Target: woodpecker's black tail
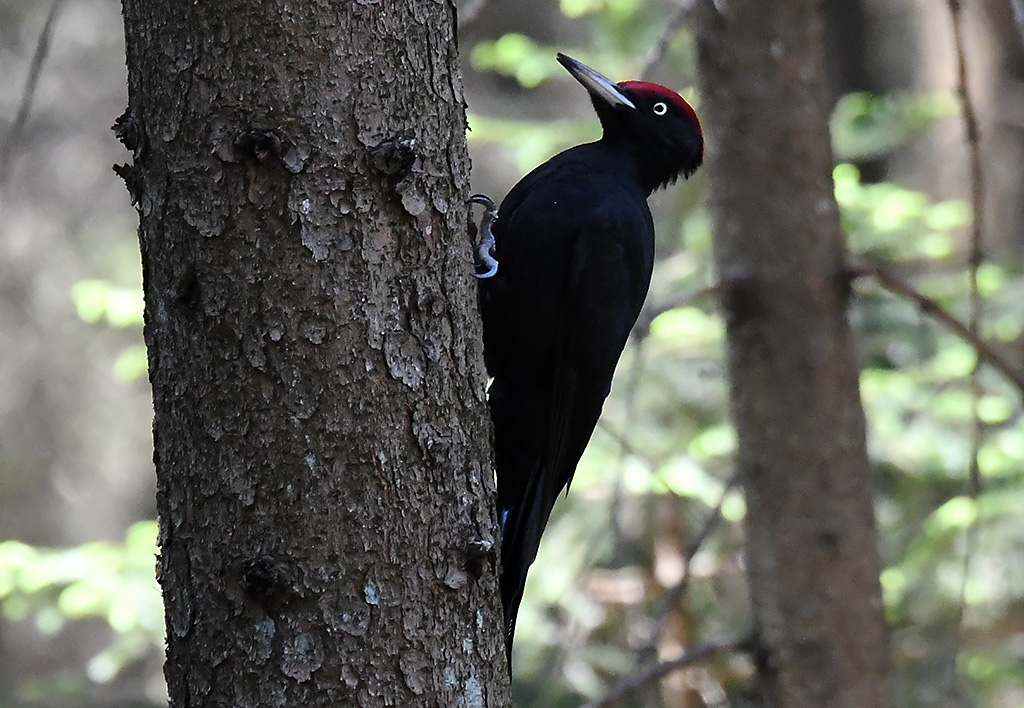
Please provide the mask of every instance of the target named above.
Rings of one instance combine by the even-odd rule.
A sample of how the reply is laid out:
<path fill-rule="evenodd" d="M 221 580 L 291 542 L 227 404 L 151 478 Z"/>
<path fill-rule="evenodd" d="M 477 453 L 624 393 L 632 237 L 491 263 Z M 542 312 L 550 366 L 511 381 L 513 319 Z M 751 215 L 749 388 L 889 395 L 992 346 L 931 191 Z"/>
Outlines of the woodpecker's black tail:
<path fill-rule="evenodd" d="M 553 381 L 537 385 L 526 376 L 513 382 L 507 377 L 495 378 L 488 393 L 495 433 L 495 450 L 501 530 L 501 586 L 506 644 L 510 670 L 512 646 L 517 617 L 529 569 L 536 558 L 542 536 L 558 496 L 567 487 L 598 419 L 610 382 L 615 362 L 614 358 L 604 371 L 590 377 L 591 386 L 580 390 L 576 371 L 558 365 Z"/>
<path fill-rule="evenodd" d="M 518 611 L 523 595 L 529 569 L 536 557 L 542 535 L 554 503 L 554 498 L 547 502 L 542 497 L 542 492 L 537 482 L 544 477 L 539 473 L 530 475 L 531 484 L 521 504 L 515 507 L 501 510 L 501 523 L 502 529 L 500 586 L 504 615 L 504 624 L 507 659 L 510 673 L 512 668 L 512 649 Z"/>

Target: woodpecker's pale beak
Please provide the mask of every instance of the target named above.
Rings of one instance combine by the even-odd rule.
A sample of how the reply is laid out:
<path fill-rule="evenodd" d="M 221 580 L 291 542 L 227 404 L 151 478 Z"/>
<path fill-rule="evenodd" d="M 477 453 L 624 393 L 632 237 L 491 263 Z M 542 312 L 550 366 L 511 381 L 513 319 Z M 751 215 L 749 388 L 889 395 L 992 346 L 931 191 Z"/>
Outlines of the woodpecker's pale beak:
<path fill-rule="evenodd" d="M 562 53 L 558 53 L 557 59 L 577 81 L 581 83 L 591 94 L 611 106 L 621 106 L 636 110 L 636 107 L 630 99 L 626 97 L 618 86 L 608 78 L 584 64 Z"/>

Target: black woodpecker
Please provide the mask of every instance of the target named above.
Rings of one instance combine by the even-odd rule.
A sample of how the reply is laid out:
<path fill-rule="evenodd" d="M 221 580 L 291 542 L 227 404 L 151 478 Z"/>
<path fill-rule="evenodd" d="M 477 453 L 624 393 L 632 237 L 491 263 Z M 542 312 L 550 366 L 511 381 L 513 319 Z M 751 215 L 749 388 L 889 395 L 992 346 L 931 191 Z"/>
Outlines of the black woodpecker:
<path fill-rule="evenodd" d="M 618 360 L 646 297 L 653 268 L 655 231 L 646 198 L 654 191 L 692 174 L 702 163 L 704 142 L 700 125 L 693 108 L 676 92 L 656 84 L 638 81 L 615 83 L 584 64 L 560 53 L 557 60 L 587 89 L 604 131 L 601 139 L 563 151 L 529 173 L 507 194 L 495 216 L 491 200 L 478 194 L 472 201 L 492 205 L 482 227 L 486 239 L 476 251 L 486 368 L 493 379 L 487 395 L 495 432 L 495 458 L 501 531 L 501 588 L 509 665 L 516 618 L 527 575 L 557 495 L 568 486 L 600 416 Z"/>

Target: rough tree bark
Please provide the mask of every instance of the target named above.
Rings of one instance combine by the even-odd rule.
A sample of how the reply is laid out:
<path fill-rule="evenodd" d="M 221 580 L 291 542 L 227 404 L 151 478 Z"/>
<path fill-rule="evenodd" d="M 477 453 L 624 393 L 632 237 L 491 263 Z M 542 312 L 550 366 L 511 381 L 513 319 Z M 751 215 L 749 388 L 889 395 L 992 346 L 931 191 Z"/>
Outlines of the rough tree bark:
<path fill-rule="evenodd" d="M 124 0 L 130 106 L 115 128 L 133 154 L 133 164 L 117 167 L 138 206 L 146 304 L 146 334 L 154 399 L 161 553 L 158 568 L 166 606 L 168 687 L 172 706 L 507 706 L 508 690 L 496 587 L 489 432 L 465 202 L 469 172 L 452 3 L 404 0 L 323 4 L 311 0 L 175 3 Z"/>
<path fill-rule="evenodd" d="M 708 131 L 711 204 L 715 222 L 715 256 L 726 314 L 732 411 L 739 438 L 738 463 L 748 502 L 748 567 L 757 632 L 758 696 L 761 705 L 790 708 L 867 708 L 887 705 L 888 643 L 878 578 L 879 562 L 857 368 L 846 313 L 848 290 L 841 233 L 831 178 L 832 160 L 828 130 L 828 90 L 824 68 L 820 3 L 815 0 L 732 0 L 719 15 L 711 2 L 702 2 L 697 36 L 703 119 Z"/>

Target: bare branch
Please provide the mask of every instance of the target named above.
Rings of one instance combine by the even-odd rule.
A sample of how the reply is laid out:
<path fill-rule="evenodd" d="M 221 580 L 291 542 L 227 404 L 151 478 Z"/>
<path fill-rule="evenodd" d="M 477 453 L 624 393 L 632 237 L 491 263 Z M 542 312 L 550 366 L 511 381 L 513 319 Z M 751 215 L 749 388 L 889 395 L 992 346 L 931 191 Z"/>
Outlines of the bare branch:
<path fill-rule="evenodd" d="M 696 12 L 702 12 L 715 19 L 720 19 L 721 15 L 713 0 L 683 0 L 669 19 L 661 33 L 645 58 L 640 74 L 641 79 L 648 79 L 650 74 L 662 59 L 669 45 L 683 24 Z"/>
<path fill-rule="evenodd" d="M 704 287 L 684 293 L 672 299 L 655 305 L 648 303 L 644 306 L 631 332 L 631 336 L 641 341 L 648 335 L 651 325 L 656 318 L 667 311 L 689 305 L 696 301 L 708 296 L 718 293 L 720 286 L 716 285 L 709 285 Z"/>
<path fill-rule="evenodd" d="M 980 327 L 983 314 L 983 300 L 979 289 L 978 273 L 984 257 L 982 238 L 984 198 L 984 187 L 978 119 L 968 86 L 966 54 L 960 0 L 948 0 L 957 65 L 957 90 L 961 100 L 961 111 L 969 162 L 972 221 L 969 258 L 970 306 L 967 328 L 975 341 L 980 341 Z M 979 457 L 983 434 L 979 405 L 983 394 L 979 374 L 982 357 L 977 347 L 976 362 L 970 377 L 970 390 L 972 403 L 971 451 L 967 479 L 967 494 L 976 501 L 982 490 Z M 957 623 L 962 629 L 967 600 L 966 595 L 972 560 L 977 543 L 979 521 L 977 517 L 965 529 L 961 584 L 957 612 Z"/>
<path fill-rule="evenodd" d="M 971 332 L 970 328 L 933 299 L 921 293 L 908 283 L 881 267 L 862 261 L 850 264 L 848 270 L 853 277 L 869 276 L 887 291 L 913 301 L 924 313 L 937 321 L 974 348 L 979 357 L 1008 379 L 1024 395 L 1024 372 L 1018 371 L 1005 357 L 979 336 Z"/>
<path fill-rule="evenodd" d="M 636 403 L 641 374 L 643 370 L 646 336 L 637 336 L 635 342 L 633 359 L 630 365 L 624 399 L 625 418 L 624 427 L 621 431 L 620 444 L 616 464 L 615 482 L 610 507 L 610 527 L 614 548 L 620 548 L 623 541 L 622 524 L 622 502 L 625 491 L 624 482 L 627 456 L 634 455 L 634 449 L 626 443 L 630 437 L 632 426 L 636 418 Z"/>
<path fill-rule="evenodd" d="M 722 506 L 727 495 L 738 483 L 738 472 L 733 472 L 722 492 L 719 502 L 707 517 L 697 536 L 687 548 L 684 558 L 684 572 L 682 578 L 674 585 L 667 590 L 658 601 L 652 615 L 654 626 L 650 636 L 637 653 L 641 657 L 649 654 L 655 648 L 667 618 L 673 607 L 677 605 L 688 586 L 691 575 L 690 568 L 693 559 L 717 528 L 721 518 Z"/>
<path fill-rule="evenodd" d="M 623 451 L 631 456 L 644 459 L 643 453 L 632 445 L 627 438 L 623 431 L 615 429 L 602 418 L 598 422 L 597 427 L 610 436 L 615 443 L 620 446 Z"/>
<path fill-rule="evenodd" d="M 17 114 L 0 149 L 0 185 L 5 184 L 9 176 L 9 167 L 16 143 L 27 121 L 30 111 L 43 64 L 48 53 L 59 7 L 65 0 L 53 0 L 37 42 L 35 51 L 29 68 L 29 72 Z"/>
<path fill-rule="evenodd" d="M 753 642 L 750 635 L 737 639 L 717 643 L 711 642 L 694 645 L 675 658 L 664 661 L 627 675 L 616 684 L 602 697 L 595 701 L 585 704 L 580 708 L 610 708 L 635 691 L 660 679 L 673 672 L 711 658 L 719 654 L 745 650 Z"/>
<path fill-rule="evenodd" d="M 983 304 L 978 281 L 978 272 L 984 258 L 982 236 L 984 200 L 984 186 L 981 159 L 980 134 L 976 112 L 968 87 L 965 43 L 962 24 L 962 9 L 960 0 L 948 0 L 957 65 L 957 90 L 961 100 L 961 112 L 969 157 L 970 193 L 972 212 L 972 221 L 969 258 L 970 303 L 968 329 L 976 340 L 981 340 L 979 335 Z M 971 376 L 970 385 L 973 403 L 975 410 L 971 441 L 972 452 L 969 473 L 969 491 L 973 498 L 980 492 L 981 482 L 978 458 L 982 433 L 981 421 L 976 410 L 982 394 L 978 373 L 979 357 Z"/>
<path fill-rule="evenodd" d="M 651 73 L 663 57 L 670 43 L 687 18 L 693 8 L 694 0 L 683 0 L 670 18 L 656 41 L 645 58 L 640 74 L 641 79 L 648 79 Z"/>

